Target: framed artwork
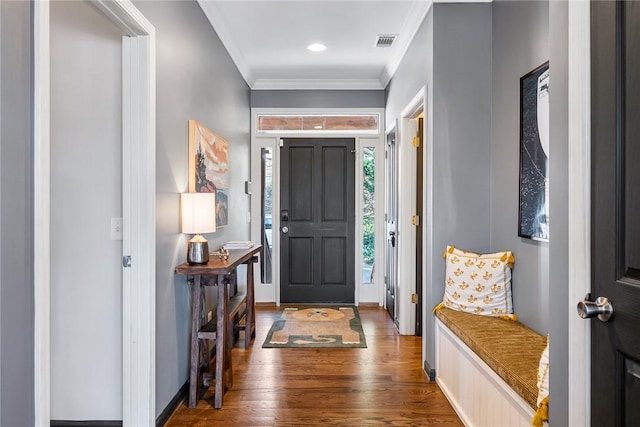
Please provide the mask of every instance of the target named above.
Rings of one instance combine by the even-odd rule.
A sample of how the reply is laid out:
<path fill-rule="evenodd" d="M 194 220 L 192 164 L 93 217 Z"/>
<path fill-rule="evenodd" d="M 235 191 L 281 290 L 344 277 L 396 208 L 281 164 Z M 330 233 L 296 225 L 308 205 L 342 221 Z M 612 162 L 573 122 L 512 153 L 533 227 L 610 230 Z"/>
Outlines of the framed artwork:
<path fill-rule="evenodd" d="M 519 178 L 519 207 L 518 236 L 547 242 L 549 238 L 549 206 L 548 202 L 549 194 L 548 168 L 549 150 L 549 63 L 547 62 L 520 78 L 520 155 Z"/>
<path fill-rule="evenodd" d="M 228 165 L 228 142 L 195 120 L 189 120 L 189 192 L 216 192 L 216 227 L 223 227 L 228 225 L 229 170 Z"/>

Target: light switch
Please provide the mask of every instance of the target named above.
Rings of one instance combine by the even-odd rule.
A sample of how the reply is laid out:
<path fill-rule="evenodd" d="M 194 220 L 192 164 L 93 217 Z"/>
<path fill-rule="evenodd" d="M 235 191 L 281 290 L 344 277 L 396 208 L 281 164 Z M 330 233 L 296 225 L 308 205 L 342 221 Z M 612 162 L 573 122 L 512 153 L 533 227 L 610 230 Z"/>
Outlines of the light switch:
<path fill-rule="evenodd" d="M 118 241 L 124 240 L 123 239 L 123 234 L 122 230 L 123 226 L 123 219 L 121 218 L 111 218 L 111 240 Z"/>

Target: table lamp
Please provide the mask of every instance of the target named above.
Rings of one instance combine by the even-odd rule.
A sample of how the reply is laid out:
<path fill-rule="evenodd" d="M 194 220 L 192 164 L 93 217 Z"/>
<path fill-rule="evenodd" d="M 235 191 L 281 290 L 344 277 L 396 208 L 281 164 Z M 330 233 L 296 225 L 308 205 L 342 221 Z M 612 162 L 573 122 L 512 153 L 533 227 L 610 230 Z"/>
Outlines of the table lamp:
<path fill-rule="evenodd" d="M 181 198 L 182 232 L 186 234 L 196 234 L 188 243 L 187 262 L 191 265 L 207 264 L 209 260 L 209 256 L 208 241 L 200 234 L 207 233 L 211 233 L 216 231 L 215 211 L 215 193 L 182 193 Z"/>

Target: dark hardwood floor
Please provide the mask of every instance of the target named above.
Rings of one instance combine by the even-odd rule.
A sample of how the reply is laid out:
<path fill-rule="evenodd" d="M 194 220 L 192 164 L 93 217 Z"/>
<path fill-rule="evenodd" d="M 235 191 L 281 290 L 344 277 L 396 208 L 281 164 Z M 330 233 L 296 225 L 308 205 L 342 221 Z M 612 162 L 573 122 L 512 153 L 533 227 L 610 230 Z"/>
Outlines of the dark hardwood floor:
<path fill-rule="evenodd" d="M 198 403 L 197 408 L 189 410 L 183 402 L 165 426 L 211 426 L 215 425 L 236 426 L 338 426 L 380 425 L 395 426 L 462 426 L 461 422 L 436 384 L 429 382 L 421 367 L 421 337 L 399 336 L 387 312 L 380 308 L 369 306 L 359 307 L 368 348 L 332 349 L 265 349 L 261 347 L 278 310 L 274 305 L 257 305 L 256 338 L 249 351 L 242 348 L 242 338 L 233 350 L 234 386 L 225 394 L 223 408 L 219 410 L 213 409 L 213 386 Z"/>

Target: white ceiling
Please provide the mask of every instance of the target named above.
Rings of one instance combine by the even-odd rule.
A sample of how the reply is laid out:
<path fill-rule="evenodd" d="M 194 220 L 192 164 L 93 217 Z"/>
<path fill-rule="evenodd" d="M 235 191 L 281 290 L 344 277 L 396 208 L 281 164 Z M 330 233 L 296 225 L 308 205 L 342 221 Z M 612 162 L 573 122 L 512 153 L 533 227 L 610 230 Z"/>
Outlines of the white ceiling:
<path fill-rule="evenodd" d="M 384 89 L 391 78 L 410 43 L 432 4 L 431 0 L 408 1 L 402 0 L 308 0 L 286 1 L 260 0 L 197 0 L 247 82 L 252 89 Z M 376 48 L 375 44 L 378 34 L 398 34 L 393 46 L 389 48 Z M 325 43 L 327 50 L 320 53 L 313 53 L 305 49 L 310 43 Z"/>

